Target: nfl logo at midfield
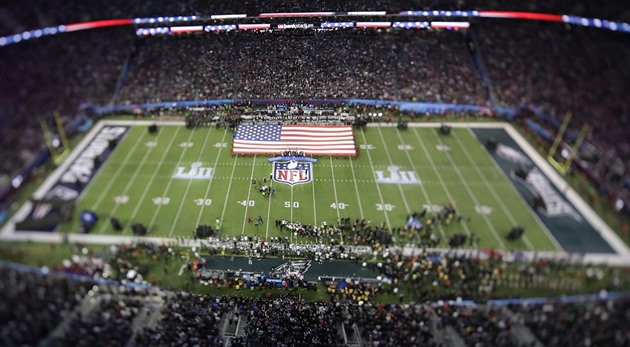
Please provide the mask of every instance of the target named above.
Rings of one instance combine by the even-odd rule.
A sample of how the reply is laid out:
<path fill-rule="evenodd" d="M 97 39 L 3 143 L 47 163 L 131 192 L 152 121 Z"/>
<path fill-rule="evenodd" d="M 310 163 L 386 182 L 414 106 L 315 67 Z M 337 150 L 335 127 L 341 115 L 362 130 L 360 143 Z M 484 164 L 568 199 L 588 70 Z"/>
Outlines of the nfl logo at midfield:
<path fill-rule="evenodd" d="M 276 162 L 273 163 L 273 180 L 279 183 L 283 183 L 292 185 L 308 183 L 312 181 L 312 162 L 300 162 L 293 160 L 290 161 Z"/>

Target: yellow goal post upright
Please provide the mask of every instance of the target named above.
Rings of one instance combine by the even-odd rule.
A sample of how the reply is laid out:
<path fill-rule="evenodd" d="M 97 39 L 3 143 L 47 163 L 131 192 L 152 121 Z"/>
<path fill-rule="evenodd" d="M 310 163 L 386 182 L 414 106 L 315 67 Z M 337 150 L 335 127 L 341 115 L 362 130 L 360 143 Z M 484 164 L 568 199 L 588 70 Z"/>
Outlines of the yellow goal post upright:
<path fill-rule="evenodd" d="M 571 146 L 571 150 L 567 157 L 561 162 L 556 159 L 556 154 L 561 144 L 569 124 L 572 118 L 572 114 L 568 113 L 565 117 L 560 127 L 552 145 L 549 150 L 547 157 L 548 162 L 562 175 L 566 175 L 580 147 L 588 132 L 589 126 L 586 122 L 582 127 L 576 139 L 575 143 Z M 565 157 L 561 154 L 559 158 L 563 158 Z"/>
<path fill-rule="evenodd" d="M 55 124 L 57 129 L 58 136 L 57 140 L 44 120 L 39 121 L 42 129 L 43 136 L 50 153 L 52 159 L 55 165 L 59 165 L 69 154 L 71 150 L 69 142 L 62 122 L 58 111 L 54 111 Z M 56 139 L 59 143 L 54 143 Z"/>

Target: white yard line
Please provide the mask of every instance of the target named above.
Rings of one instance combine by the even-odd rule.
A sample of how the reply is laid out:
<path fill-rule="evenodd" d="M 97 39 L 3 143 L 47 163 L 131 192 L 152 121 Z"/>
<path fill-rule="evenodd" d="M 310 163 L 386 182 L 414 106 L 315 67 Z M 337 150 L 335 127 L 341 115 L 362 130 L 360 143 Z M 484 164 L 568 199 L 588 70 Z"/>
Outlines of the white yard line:
<path fill-rule="evenodd" d="M 380 200 L 381 205 L 383 205 L 383 211 L 389 230 L 391 231 L 392 229 L 386 209 L 384 207 L 385 203 L 379 185 L 376 181 L 374 181 Z M 373 167 L 373 163 L 371 157 L 370 151 L 366 149 L 365 152 L 367 152 L 369 161 L 371 166 Z M 365 135 L 364 131 L 361 131 L 362 137 L 363 137 L 363 141 L 367 149 L 367 144 Z M 372 178 L 374 174 L 372 171 Z"/>
<path fill-rule="evenodd" d="M 335 199 L 335 204 L 336 208 L 335 208 L 337 216 L 338 222 L 340 219 L 340 215 L 338 206 L 339 204 L 336 186 L 336 182 L 333 165 L 332 156 L 329 156 L 330 162 L 331 171 L 332 175 L 333 188 Z"/>
<path fill-rule="evenodd" d="M 457 138 L 456 132 L 452 132 L 451 135 L 456 141 L 470 162 L 477 173 L 482 179 L 484 183 L 488 188 L 494 198 L 499 204 L 504 213 L 508 218 L 513 227 L 518 225 L 518 223 L 499 195 L 496 192 L 492 184 L 490 184 L 485 175 L 480 169 L 473 159 L 466 147 L 462 143 L 458 137 Z M 527 246 L 531 250 L 535 249 L 533 245 L 527 236 L 528 235 L 523 235 L 523 239 Z M 476 139 L 475 135 L 469 127 L 468 131 L 469 130 L 474 139 Z M 501 169 L 497 167 L 499 172 L 504 173 Z M 506 179 L 508 178 L 504 176 Z"/>
<path fill-rule="evenodd" d="M 108 178 L 108 182 L 106 186 L 103 191 L 102 190 L 97 200 L 91 207 L 92 211 L 96 210 L 107 196 L 109 191 L 115 182 L 116 183 L 119 176 L 128 162 L 132 155 L 136 150 L 141 140 L 145 137 L 146 133 L 143 133 L 143 135 L 139 136 L 133 146 L 133 149 L 128 152 L 124 158 L 122 163 L 118 167 L 114 174 L 112 178 Z M 106 163 L 103 163 L 99 169 L 96 175 L 90 180 L 90 184 L 96 181 L 103 170 Z M 86 187 L 81 194 L 82 195 L 88 191 L 89 187 Z M 126 133 L 125 136 L 130 132 L 132 128 L 129 128 Z M 116 145 L 119 146 L 123 139 Z M 112 153 L 108 159 L 112 159 L 111 158 Z M 80 201 L 80 198 L 77 200 Z"/>
<path fill-rule="evenodd" d="M 257 156 L 255 153 L 250 176 L 250 178 L 248 184 L 249 188 L 248 189 L 247 200 L 245 204 L 245 208 L 241 235 L 244 235 L 245 227 L 245 226 L 247 222 L 247 215 L 249 204 L 251 193 L 251 188 L 254 175 L 255 164 Z M 268 222 L 267 220 L 267 224 L 269 224 Z"/>
<path fill-rule="evenodd" d="M 235 155 L 231 174 L 228 186 L 228 189 L 225 196 L 224 201 L 223 209 L 221 214 L 220 221 L 223 221 L 225 213 L 228 200 L 229 200 L 230 192 L 235 170 L 238 157 L 238 155 Z M 248 183 L 251 184 L 251 181 Z"/>
<path fill-rule="evenodd" d="M 394 165 L 393 161 L 391 157 L 385 141 L 382 134 L 381 128 L 379 126 L 378 130 L 379 136 L 381 140 L 387 157 L 391 167 Z M 402 189 L 401 184 L 397 183 L 397 186 L 404 203 L 407 214 L 408 216 L 411 212 L 411 210 L 408 203 L 405 195 Z M 415 176 L 418 177 L 420 176 Z"/>
<path fill-rule="evenodd" d="M 213 170 L 213 176 L 207 186 L 206 189 L 204 196 L 204 202 L 208 197 L 208 195 L 210 191 L 211 186 L 214 180 L 214 176 L 216 173 L 216 169 L 220 155 L 221 151 L 223 147 L 219 147 L 219 149 L 212 168 Z M 205 203 L 201 205 L 197 220 L 195 226 L 198 226 L 201 220 L 205 206 Z M 227 128 L 226 128 L 223 135 L 221 142 L 222 143 L 224 143 L 227 132 Z M 223 220 L 221 219 L 220 221 L 222 225 L 223 224 Z"/>
<path fill-rule="evenodd" d="M 414 173 L 416 177 L 420 178 L 420 176 L 417 171 L 409 153 L 409 151 L 404 151 Z M 429 196 L 424 187 L 424 184 L 421 178 L 421 182 L 420 187 L 423 194 L 426 200 L 428 205 L 433 205 Z M 448 239 L 442 225 L 438 223 L 438 228 L 446 244 L 448 245 Z M 396 132 L 400 141 L 401 144 L 405 144 L 403 139 L 400 133 L 401 132 L 397 130 Z M 417 236 L 417 231 L 416 234 Z"/>
<path fill-rule="evenodd" d="M 421 139 L 416 129 L 412 129 L 416 138 L 416 139 L 422 148 L 425 154 L 426 158 L 429 162 L 444 191 L 446 194 L 448 199 L 451 204 L 455 204 L 455 201 L 449 190 L 447 186 L 441 177 L 440 173 L 435 164 L 424 143 Z M 469 238 L 472 234 L 466 222 L 462 222 L 463 226 Z M 476 241 L 474 241 L 474 247 L 478 249 L 478 245 Z"/>
<path fill-rule="evenodd" d="M 353 182 L 355 187 L 355 191 L 357 196 L 357 200 L 360 212 L 361 219 L 365 219 L 364 215 L 360 196 L 357 183 L 351 156 L 349 157 L 351 172 L 352 172 Z"/>
<path fill-rule="evenodd" d="M 192 184 L 193 179 L 189 179 L 185 190 L 184 195 L 181 201 L 174 219 L 169 232 L 169 237 L 171 237 L 179 219 L 184 205 L 186 204 L 187 200 L 188 193 Z M 204 149 L 206 148 L 206 145 L 209 138 L 209 134 L 212 132 L 212 128 L 207 129 L 207 133 L 200 151 L 198 156 L 196 162 L 200 162 L 203 156 Z"/>
<path fill-rule="evenodd" d="M 339 226 L 341 220 L 339 210 L 339 203 L 336 186 L 336 181 L 334 171 L 334 167 L 332 159 L 332 156 L 329 156 L 330 161 L 330 165 L 332 176 L 333 187 L 335 199 L 335 204 L 336 208 L 335 208 L 337 216 L 337 223 Z M 340 240 L 340 244 L 343 245 L 344 244 L 343 240 L 343 236 L 341 232 L 339 234 Z"/>
<path fill-rule="evenodd" d="M 294 198 L 293 189 L 293 185 L 291 185 L 290 192 L 291 192 L 290 209 L 290 221 L 293 222 L 293 210 Z"/>
<path fill-rule="evenodd" d="M 476 197 L 467 183 L 466 179 L 461 172 L 453 160 L 450 154 L 446 150 L 445 154 L 457 174 L 462 182 L 465 188 L 472 200 L 475 205 L 480 206 L 480 204 Z M 502 249 L 506 249 L 506 245 L 498 234 L 498 233 L 494 226 L 490 221 L 488 217 L 484 215 L 481 215 L 486 224 L 498 242 Z M 443 143 L 437 134 L 433 131 L 430 132 L 438 139 L 439 143 L 443 145 Z"/>
<path fill-rule="evenodd" d="M 163 205 L 159 203 L 156 208 L 149 224 L 147 230 L 150 231 L 154 225 L 156 219 Z M 181 152 L 176 167 L 180 166 L 183 158 L 189 147 L 184 147 Z M 161 197 L 167 197 L 168 192 L 173 181 L 172 176 L 168 182 L 166 187 Z M 191 142 L 190 141 L 194 132 L 194 130 L 191 130 L 187 142 Z M 165 152 L 166 153 L 171 152 L 172 141 Z M 145 192 L 149 190 L 150 185 L 146 188 Z M 151 182 L 152 184 L 153 178 L 156 176 L 152 176 Z M 176 135 L 174 135 L 173 140 L 175 139 Z M 161 170 L 156 170 L 157 173 Z M 133 221 L 133 218 L 129 219 Z M 178 130 L 182 128 L 178 128 Z"/>
<path fill-rule="evenodd" d="M 267 201 L 268 199 L 268 209 L 267 218 L 266 229 L 265 240 L 268 240 L 269 229 L 270 221 L 270 212 L 271 208 L 272 198 L 271 196 L 268 196 Z M 271 182 L 272 182 L 272 179 L 270 177 L 270 187 L 274 186 L 273 185 Z"/>
<path fill-rule="evenodd" d="M 127 195 L 130 188 L 134 184 L 139 173 L 144 165 L 144 163 L 149 156 L 149 155 L 157 146 L 155 147 L 150 147 L 145 154 L 142 161 L 135 170 L 133 175 L 128 181 L 123 191 L 122 195 Z M 121 204 L 116 204 L 110 214 L 112 216 L 114 216 Z M 104 222 L 99 229 L 99 233 L 101 233 L 105 230 L 107 225 L 110 225 L 106 222 Z M 158 132 L 158 134 L 155 141 L 157 141 L 164 132 Z M 129 222 L 124 226 L 123 231 L 128 226 L 130 222 Z M 175 139 L 172 138 L 169 144 L 170 146 Z M 166 150 L 162 157 L 163 160 L 166 154 Z M 136 208 L 140 205 L 137 203 Z"/>
<path fill-rule="evenodd" d="M 317 221 L 316 204 L 315 190 L 314 185 L 315 185 L 314 180 L 311 182 L 312 190 L 313 204 L 314 220 L 314 224 L 312 225 L 317 225 Z M 312 176 L 312 173 L 311 174 Z"/>

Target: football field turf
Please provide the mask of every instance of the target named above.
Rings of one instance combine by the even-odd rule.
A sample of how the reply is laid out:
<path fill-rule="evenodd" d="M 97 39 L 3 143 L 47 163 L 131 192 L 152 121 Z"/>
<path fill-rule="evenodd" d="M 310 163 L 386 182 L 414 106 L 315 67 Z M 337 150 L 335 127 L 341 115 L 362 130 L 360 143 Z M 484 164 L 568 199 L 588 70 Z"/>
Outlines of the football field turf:
<path fill-rule="evenodd" d="M 355 130 L 356 141 L 360 148 L 359 158 L 342 158 L 320 157 L 313 165 L 312 182 L 293 186 L 272 182 L 276 193 L 272 198 L 263 195 L 251 179 L 268 179 L 273 167 L 266 156 L 231 156 L 232 131 L 221 128 L 188 128 L 178 125 L 159 126 L 158 134 L 148 134 L 146 126 L 132 126 L 80 197 L 73 221 L 59 226 L 59 230 L 74 232 L 79 229 L 78 215 L 81 210 L 93 210 L 100 218 L 90 233 L 132 235 L 131 225 L 138 222 L 148 227 L 148 236 L 191 237 L 196 226 L 200 224 L 215 226 L 216 220 L 220 221 L 221 235 L 258 235 L 265 239 L 274 236 L 290 236 L 274 225 L 276 219 L 286 219 L 308 224 L 336 224 L 339 217 L 364 218 L 374 225 L 384 224 L 390 228 L 403 227 L 409 213 L 428 209 L 427 217 L 432 216 L 432 210 L 451 203 L 464 218 L 446 225 L 437 226 L 433 231 L 442 239 L 438 247 L 445 248 L 449 238 L 458 233 L 475 235 L 481 248 L 551 251 L 559 249 L 545 228 L 469 128 L 453 128 L 449 136 L 440 135 L 437 128 L 411 127 L 404 131 L 393 127 L 368 127 L 366 131 Z M 522 240 L 508 241 L 505 235 L 515 224 L 524 227 L 526 232 Z M 206 175 L 206 179 L 173 178 L 178 173 L 189 173 L 193 168 Z M 113 216 L 119 219 L 124 228 L 121 232 L 114 231 L 108 219 Z M 393 176 L 407 178 L 407 183 L 383 183 Z M 312 237 L 291 236 L 293 241 L 316 242 Z M 260 216 L 264 221 L 257 226 L 248 222 L 249 215 L 255 220 Z M 398 243 L 405 244 L 408 235 L 396 235 Z"/>

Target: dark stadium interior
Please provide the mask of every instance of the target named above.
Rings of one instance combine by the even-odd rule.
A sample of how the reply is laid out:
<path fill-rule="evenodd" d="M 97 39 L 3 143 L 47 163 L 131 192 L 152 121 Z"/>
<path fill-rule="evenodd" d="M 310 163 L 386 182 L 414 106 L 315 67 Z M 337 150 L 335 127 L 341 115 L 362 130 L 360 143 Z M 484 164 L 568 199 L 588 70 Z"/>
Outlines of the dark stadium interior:
<path fill-rule="evenodd" d="M 272 32 L 244 31 L 139 37 L 133 25 L 65 33 L 0 47 L 0 191 L 4 192 L 1 210 L 15 210 L 18 193 L 14 178 L 46 148 L 41 123 L 53 126 L 56 111 L 65 125 L 84 118 L 96 119 L 90 107 L 215 99 L 358 99 L 429 102 L 518 109 L 515 123 L 524 124 L 537 110 L 551 117 L 539 124 L 552 132 L 568 113 L 573 115 L 572 131 L 578 132 L 583 122 L 591 125 L 585 141 L 596 150 L 583 164 L 600 180 L 588 189 L 608 203 L 605 208 L 612 211 L 616 198 L 630 197 L 630 36 L 626 33 L 559 23 L 502 19 L 471 18 L 469 30 L 414 30 L 364 29 Z M 327 301 L 309 301 L 289 291 L 265 296 L 271 282 L 256 283 L 249 295 L 202 294 L 134 284 L 123 274 L 139 271 L 138 254 L 157 260 L 159 272 L 175 272 L 165 264 L 179 258 L 169 248 L 142 244 L 135 248 L 87 254 L 74 248 L 72 264 L 41 264 L 32 269 L 4 261 L 24 258 L 3 241 L 0 254 L 0 346 L 94 346 L 506 346 L 630 346 L 630 304 L 628 292 L 608 297 L 609 292 L 628 288 L 629 269 L 595 265 L 578 268 L 572 259 L 543 261 L 514 265 L 491 254 L 482 259 L 470 254 L 381 255 L 373 270 L 394 278 L 396 283 L 379 292 L 395 302 L 384 304 L 374 300 L 377 290 L 365 284 L 332 293 Z M 147 2 L 114 0 L 105 2 L 41 0 L 25 1 L 5 0 L 0 6 L 0 36 L 51 26 L 96 20 L 177 15 L 329 11 L 478 10 L 525 11 L 564 14 L 630 22 L 630 7 L 626 1 L 543 1 L 419 0 L 213 1 L 192 0 Z M 514 288 L 543 288 L 561 291 L 574 285 L 572 276 L 592 282 L 600 275 L 612 283 L 591 296 L 569 301 L 551 299 L 529 303 L 488 301 L 521 294 L 494 293 L 497 280 Z M 628 206 L 621 206 L 618 219 L 627 232 Z M 234 111 L 218 106 L 215 113 L 226 117 L 226 128 Z M 398 281 L 407 294 L 419 299 L 410 304 L 398 291 Z M 287 286 L 307 288 L 306 281 L 291 278 Z M 103 276 L 111 265 L 120 269 L 115 278 Z M 370 254 L 354 258 L 357 263 L 376 260 Z M 234 254 L 246 254 L 234 238 Z M 306 248 L 304 258 L 322 256 Z M 41 181 L 36 172 L 31 178 L 36 183 Z"/>

